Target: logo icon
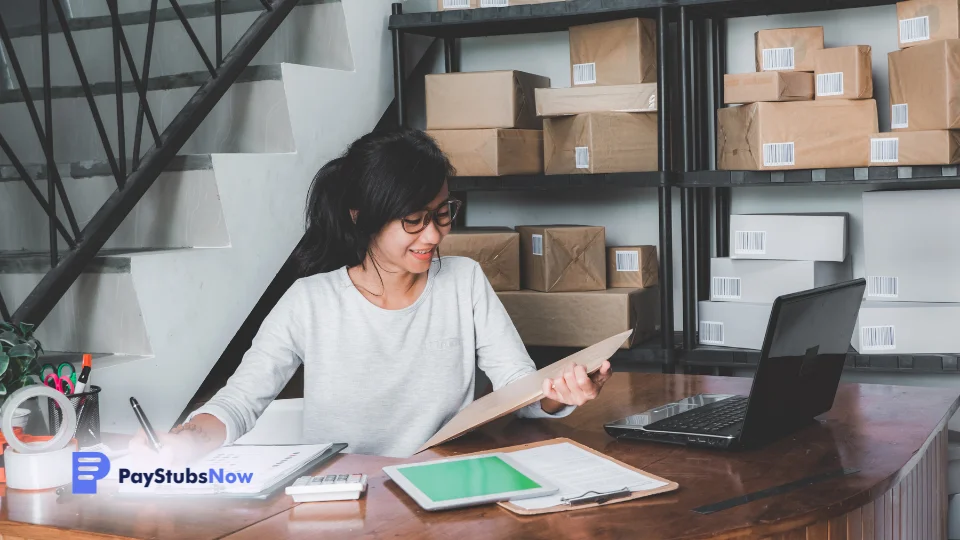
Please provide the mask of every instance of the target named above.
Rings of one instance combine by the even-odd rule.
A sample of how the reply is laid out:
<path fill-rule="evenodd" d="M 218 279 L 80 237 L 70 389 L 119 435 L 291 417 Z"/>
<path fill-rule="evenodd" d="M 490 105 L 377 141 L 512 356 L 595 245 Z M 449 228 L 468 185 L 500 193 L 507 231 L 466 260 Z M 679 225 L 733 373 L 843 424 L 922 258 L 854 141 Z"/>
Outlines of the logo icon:
<path fill-rule="evenodd" d="M 74 452 L 73 457 L 72 494 L 93 494 L 97 493 L 97 481 L 106 477 L 110 470 L 110 461 L 108 457 L 102 453 L 98 452 Z"/>

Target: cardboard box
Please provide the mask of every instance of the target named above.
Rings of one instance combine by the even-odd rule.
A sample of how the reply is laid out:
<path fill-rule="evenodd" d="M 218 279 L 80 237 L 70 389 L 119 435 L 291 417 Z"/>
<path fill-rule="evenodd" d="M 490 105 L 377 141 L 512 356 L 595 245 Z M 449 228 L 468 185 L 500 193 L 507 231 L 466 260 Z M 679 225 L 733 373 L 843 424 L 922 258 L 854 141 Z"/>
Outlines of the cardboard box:
<path fill-rule="evenodd" d="M 873 97 L 872 61 L 872 50 L 870 46 L 863 45 L 832 48 L 826 48 L 815 52 L 816 100 L 833 99 L 868 99 Z"/>
<path fill-rule="evenodd" d="M 891 127 L 894 131 L 901 130 L 918 131 L 960 128 L 960 40 L 948 40 L 928 43 L 893 52 L 888 55 L 891 113 Z"/>
<path fill-rule="evenodd" d="M 537 114 L 542 117 L 563 116 L 594 112 L 656 112 L 658 108 L 657 83 L 645 83 L 610 86 L 593 86 L 562 88 L 540 88 L 535 90 L 536 98 Z"/>
<path fill-rule="evenodd" d="M 960 38 L 960 11 L 957 0 L 911 0 L 897 3 L 898 32 L 899 48 L 905 48 L 923 44 L 932 41 Z"/>
<path fill-rule="evenodd" d="M 518 71 L 489 71 L 437 74 L 426 74 L 425 82 L 427 130 L 498 128 L 542 129 L 542 121 L 536 116 L 535 89 L 550 87 L 549 78 Z"/>
<path fill-rule="evenodd" d="M 544 292 L 565 292 L 602 290 L 606 288 L 605 246 L 605 227 L 568 225 L 547 225 L 543 226 L 520 226 L 515 229 L 520 233 L 521 257 L 521 282 L 523 288 Z"/>
<path fill-rule="evenodd" d="M 741 214 L 730 216 L 730 246 L 731 258 L 742 259 L 820 261 L 844 262 L 847 254 L 847 214 Z"/>
<path fill-rule="evenodd" d="M 569 32 L 571 75 L 571 86 L 592 85 L 605 86 L 644 83 L 652 83 L 657 81 L 656 38 L 656 22 L 651 19 L 630 18 L 618 20 L 570 27 Z"/>
<path fill-rule="evenodd" d="M 458 176 L 489 176 L 527 174 L 538 174 L 543 172 L 543 132 L 539 130 L 495 129 L 479 129 L 475 130 L 432 130 L 427 132 L 437 143 L 440 148 L 448 157 Z"/>
<path fill-rule="evenodd" d="M 755 35 L 756 65 L 758 72 L 767 71 L 798 71 L 811 72 L 815 71 L 815 52 L 824 48 L 824 36 L 823 27 L 812 27 L 773 29 L 757 31 Z"/>
<path fill-rule="evenodd" d="M 440 256 L 460 256 L 470 258 L 478 262 L 488 280 L 495 291 L 514 291 L 520 289 L 520 246 L 519 233 L 507 227 L 471 227 L 467 228 L 454 228 L 445 237 L 439 247 Z"/>
<path fill-rule="evenodd" d="M 960 230 L 960 189 L 948 190 L 898 191 L 864 192 L 863 197 L 863 214 L 864 268 L 867 281 L 866 299 L 871 300 L 910 302 L 960 302 L 960 243 L 956 238 L 956 232 Z M 939 352 L 960 352 L 956 350 Z"/>
<path fill-rule="evenodd" d="M 500 299 L 509 314 L 525 345 L 537 346 L 585 347 L 623 331 L 631 329 L 635 331 L 621 348 L 629 348 L 655 335 L 660 325 L 659 288 L 653 287 L 639 289 L 621 288 L 590 292 L 545 293 L 526 290 L 497 293 Z"/>
<path fill-rule="evenodd" d="M 960 351 L 960 334 L 957 330 L 960 325 L 960 303 L 897 303 L 865 301 L 861 307 L 857 324 L 851 343 L 855 350 L 863 354 L 948 354 Z"/>
<path fill-rule="evenodd" d="M 635 287 L 644 288 L 658 285 L 658 276 L 659 266 L 656 246 L 635 246 L 631 247 L 607 247 L 607 281 L 608 287 Z"/>
<path fill-rule="evenodd" d="M 870 162 L 868 138 L 879 131 L 875 100 L 822 100 L 785 103 L 755 103 L 738 107 L 723 108 L 718 111 L 718 142 L 719 168 L 726 170 L 778 170 L 847 167 L 866 167 Z"/>
<path fill-rule="evenodd" d="M 727 258 L 711 258 L 711 300 L 756 303 L 771 303 L 779 296 L 842 282 L 852 278 L 851 265 L 847 262 L 763 260 L 742 260 Z"/>
<path fill-rule="evenodd" d="M 719 302 L 700 301 L 699 308 L 698 341 L 699 345 L 750 349 L 761 350 L 773 303 Z"/>
<path fill-rule="evenodd" d="M 814 74 L 805 72 L 770 72 L 730 74 L 724 75 L 724 104 L 737 104 L 761 102 L 808 101 L 814 99 Z"/>
<path fill-rule="evenodd" d="M 544 169 L 546 174 L 579 174 L 656 171 L 658 162 L 658 132 L 657 113 L 625 113 L 607 112 L 548 118 L 544 119 Z"/>
<path fill-rule="evenodd" d="M 874 134 L 870 140 L 871 165 L 884 166 L 898 165 L 903 166 L 926 165 L 948 165 L 960 163 L 960 131 L 934 130 L 932 131 L 901 131 L 894 133 L 882 133 Z"/>

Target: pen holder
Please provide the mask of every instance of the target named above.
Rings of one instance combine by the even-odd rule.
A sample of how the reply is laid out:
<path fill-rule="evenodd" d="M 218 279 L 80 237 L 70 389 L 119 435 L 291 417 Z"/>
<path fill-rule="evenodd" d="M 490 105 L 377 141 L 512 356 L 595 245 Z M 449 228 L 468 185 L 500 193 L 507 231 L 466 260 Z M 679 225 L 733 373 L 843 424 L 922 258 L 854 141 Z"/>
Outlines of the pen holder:
<path fill-rule="evenodd" d="M 66 395 L 77 414 L 77 429 L 75 436 L 81 449 L 101 443 L 99 400 L 100 387 L 91 384 L 84 393 Z M 59 406 L 55 403 L 50 403 L 49 409 L 49 426 L 53 434 L 59 430 L 63 418 L 63 414 Z"/>

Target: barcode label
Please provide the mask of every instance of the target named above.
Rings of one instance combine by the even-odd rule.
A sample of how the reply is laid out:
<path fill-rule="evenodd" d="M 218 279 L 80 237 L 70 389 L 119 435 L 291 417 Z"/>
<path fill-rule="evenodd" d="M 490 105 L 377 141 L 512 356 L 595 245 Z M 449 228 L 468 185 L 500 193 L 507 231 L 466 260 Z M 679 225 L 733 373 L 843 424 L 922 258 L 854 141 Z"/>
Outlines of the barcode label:
<path fill-rule="evenodd" d="M 616 266 L 616 271 L 621 272 L 639 272 L 639 252 L 635 251 L 618 251 L 615 252 Z"/>
<path fill-rule="evenodd" d="M 889 326 L 866 326 L 861 328 L 861 352 L 865 351 L 892 350 L 896 348 L 895 333 L 895 327 L 891 325 Z"/>
<path fill-rule="evenodd" d="M 899 281 L 898 277 L 878 276 L 868 276 L 868 296 L 873 297 L 894 298 L 898 298 Z"/>
<path fill-rule="evenodd" d="M 930 24 L 928 16 L 899 20 L 900 32 L 900 43 L 909 43 L 921 41 L 925 41 L 930 39 Z"/>
<path fill-rule="evenodd" d="M 470 0 L 443 0 L 443 9 L 466 9 L 470 8 Z"/>
<path fill-rule="evenodd" d="M 543 256 L 543 236 L 539 234 L 532 234 L 532 255 Z"/>
<path fill-rule="evenodd" d="M 700 321 L 699 332 L 699 340 L 701 344 L 710 345 L 724 345 L 724 325 L 722 322 Z"/>
<path fill-rule="evenodd" d="M 589 147 L 575 147 L 575 165 L 577 169 L 589 169 Z"/>
<path fill-rule="evenodd" d="M 871 162 L 876 163 L 898 163 L 899 159 L 898 156 L 899 138 L 880 138 L 878 139 L 871 139 Z"/>
<path fill-rule="evenodd" d="M 715 299 L 722 299 L 735 300 L 741 298 L 741 278 L 731 277 L 712 277 L 712 297 Z"/>
<path fill-rule="evenodd" d="M 768 143 L 763 145 L 763 156 L 764 166 L 770 167 L 775 166 L 791 166 L 795 164 L 794 145 L 793 141 L 788 143 Z"/>
<path fill-rule="evenodd" d="M 891 118 L 891 129 L 908 128 L 909 124 L 909 119 L 908 104 L 898 104 L 896 105 L 892 105 Z"/>
<path fill-rule="evenodd" d="M 844 83 L 843 72 L 837 72 L 833 73 L 828 73 L 818 74 L 816 82 L 817 94 L 818 97 L 843 95 L 844 91 Z"/>
<path fill-rule="evenodd" d="M 596 77 L 596 63 L 585 63 L 581 64 L 573 64 L 573 81 L 574 85 L 593 84 L 597 82 Z"/>
<path fill-rule="evenodd" d="M 795 69 L 795 52 L 793 47 L 786 48 L 762 49 L 762 62 L 763 70 L 791 70 Z"/>
<path fill-rule="evenodd" d="M 509 6 L 509 0 L 480 0 L 480 8 L 489 7 L 505 7 Z"/>
<path fill-rule="evenodd" d="M 735 236 L 735 253 L 749 255 L 761 255 L 766 254 L 766 231 L 736 231 Z"/>

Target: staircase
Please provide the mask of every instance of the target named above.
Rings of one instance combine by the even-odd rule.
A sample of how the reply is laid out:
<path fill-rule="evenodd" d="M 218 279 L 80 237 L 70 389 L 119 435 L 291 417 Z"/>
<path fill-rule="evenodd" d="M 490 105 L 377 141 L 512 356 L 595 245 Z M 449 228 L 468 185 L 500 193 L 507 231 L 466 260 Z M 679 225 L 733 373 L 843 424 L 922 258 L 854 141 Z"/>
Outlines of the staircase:
<path fill-rule="evenodd" d="M 81 353 L 95 353 L 91 382 L 101 387 L 101 418 L 104 431 L 133 432 L 137 425 L 126 399 L 136 395 L 158 429 L 170 428 L 302 235 L 303 206 L 309 184 L 317 169 L 378 123 L 393 99 L 392 48 L 386 25 L 391 9 L 390 0 L 301 0 L 131 211 L 42 322 L 36 334 L 56 359 L 78 360 Z M 55 161 L 80 229 L 118 188 L 61 34 L 50 34 Z M 13 312 L 51 269 L 49 220 L 6 155 L 0 155 L 0 294 Z M 128 157 L 134 145 L 139 97 L 131 80 L 121 85 L 124 130 L 118 129 L 111 18 L 105 0 L 66 0 L 72 29 L 114 153 L 122 145 Z M 210 76 L 174 12 L 159 0 L 147 97 L 161 133 Z M 50 172 L 16 83 L 0 93 L 0 130 L 44 195 Z M 24 27 L 9 31 L 34 100 L 43 93 L 38 28 Z M 260 0 L 222 0 L 223 55 L 264 9 Z M 151 0 L 121 0 L 119 14 L 133 57 L 143 59 Z M 214 1 L 181 0 L 182 10 L 207 52 L 215 50 Z M 412 42 L 411 67 L 426 49 L 427 42 Z M 146 149 L 154 141 L 145 125 L 142 144 Z M 71 254 L 62 238 L 57 255 Z M 69 221 L 61 205 L 57 212 L 64 225 Z"/>

